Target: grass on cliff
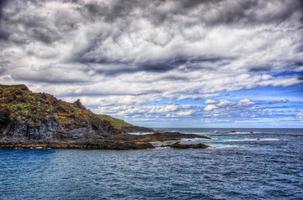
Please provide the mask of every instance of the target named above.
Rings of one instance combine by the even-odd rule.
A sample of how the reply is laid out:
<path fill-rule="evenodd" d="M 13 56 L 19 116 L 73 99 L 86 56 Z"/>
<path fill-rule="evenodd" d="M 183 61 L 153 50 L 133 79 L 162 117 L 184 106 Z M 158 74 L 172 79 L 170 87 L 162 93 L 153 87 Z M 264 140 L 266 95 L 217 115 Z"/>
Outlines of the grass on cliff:
<path fill-rule="evenodd" d="M 97 116 L 102 120 L 107 121 L 113 126 L 116 128 L 121 129 L 121 128 L 125 128 L 132 127 L 132 125 L 128 123 L 123 120 L 115 118 L 112 117 L 108 115 L 101 114 Z"/>
<path fill-rule="evenodd" d="M 38 126 L 39 124 L 39 120 L 42 116 L 41 115 L 42 113 L 46 113 L 44 108 L 42 112 L 41 107 L 41 103 L 39 97 L 40 96 L 34 95 L 30 92 L 26 86 L 22 85 L 18 85 L 16 86 L 0 86 L 0 111 L 3 112 L 5 111 L 11 113 L 11 117 L 16 120 L 20 121 L 24 121 L 26 122 L 31 126 Z"/>

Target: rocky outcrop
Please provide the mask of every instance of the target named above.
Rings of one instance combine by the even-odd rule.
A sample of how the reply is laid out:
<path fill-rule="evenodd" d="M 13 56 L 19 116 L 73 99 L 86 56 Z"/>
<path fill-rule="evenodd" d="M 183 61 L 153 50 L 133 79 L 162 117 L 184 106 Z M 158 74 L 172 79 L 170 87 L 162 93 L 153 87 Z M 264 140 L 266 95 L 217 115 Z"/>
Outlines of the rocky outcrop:
<path fill-rule="evenodd" d="M 205 149 L 209 147 L 208 145 L 204 144 L 183 144 L 178 142 L 176 143 L 175 143 L 171 145 L 168 145 L 171 147 L 177 149 Z"/>
<path fill-rule="evenodd" d="M 184 134 L 177 132 L 156 132 L 152 134 L 143 135 L 133 136 L 134 137 L 136 141 L 145 142 L 151 142 L 160 141 L 158 142 L 177 140 L 186 139 L 199 138 L 206 139 L 210 139 L 209 137 L 200 135 L 192 134 Z"/>
<path fill-rule="evenodd" d="M 65 142 L 59 141 L 57 142 L 50 142 L 52 143 L 44 142 L 12 142 L 0 143 L 0 148 L 23 148 L 40 149 L 44 148 L 45 149 L 49 148 L 60 149 L 96 149 L 115 150 L 126 150 L 145 149 L 154 148 L 154 146 L 150 143 L 144 143 L 126 142 L 100 141 L 101 142 L 96 141 L 84 142 Z"/>
<path fill-rule="evenodd" d="M 133 126 L 123 127 L 122 126 L 122 130 L 123 130 L 129 133 L 141 132 L 142 133 L 154 132 L 154 130 L 150 128 L 142 127 L 138 126 L 134 126 L 132 125 Z"/>
<path fill-rule="evenodd" d="M 81 103 L 80 99 L 79 98 L 78 100 L 76 100 L 73 104 L 77 107 L 81 109 L 86 109 L 84 105 Z"/>
<path fill-rule="evenodd" d="M 105 115 L 98 115 L 85 108 L 79 100 L 73 103 L 70 103 L 60 100 L 49 94 L 43 93 L 33 93 L 24 85 L 20 85 L 10 86 L 0 85 L 0 147 L 11 148 L 71 148 L 96 149 L 140 149 L 153 148 L 152 142 L 156 141 L 177 140 L 184 138 L 203 137 L 203 136 L 184 134 L 175 132 L 171 133 L 164 132 L 138 136 L 128 134 L 127 132 L 133 130 L 152 131 L 152 129 L 134 126 L 124 121 Z"/>

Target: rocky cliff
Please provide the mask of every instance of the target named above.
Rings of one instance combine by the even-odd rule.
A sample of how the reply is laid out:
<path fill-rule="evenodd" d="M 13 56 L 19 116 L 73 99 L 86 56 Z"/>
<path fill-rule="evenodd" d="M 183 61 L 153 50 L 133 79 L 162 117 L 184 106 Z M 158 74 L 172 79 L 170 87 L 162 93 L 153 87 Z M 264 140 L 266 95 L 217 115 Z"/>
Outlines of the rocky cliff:
<path fill-rule="evenodd" d="M 99 117 L 87 109 L 78 101 L 74 103 L 70 103 L 59 100 L 53 96 L 45 93 L 32 93 L 25 85 L 7 86 L 2 85 L 0 88 L 0 129 L 2 133 L 2 137 L 32 139 L 38 139 L 46 140 L 50 139 L 79 138 L 84 136 L 83 134 L 87 135 L 98 136 L 110 134 L 118 134 L 121 132 L 114 128 L 109 122 L 99 119 Z"/>
<path fill-rule="evenodd" d="M 70 103 L 60 100 L 49 94 L 43 93 L 33 93 L 24 85 L 13 85 L 15 86 L 0 85 L 0 147 L 41 147 L 64 148 L 80 148 L 113 149 L 130 149 L 153 148 L 151 142 L 158 140 L 156 139 L 167 140 L 184 138 L 201 137 L 199 136 L 185 135 L 178 133 L 173 136 L 166 133 L 158 133 L 145 136 L 136 136 L 128 134 L 127 131 L 152 131 L 152 129 L 143 128 L 134 126 L 122 120 L 116 119 L 106 115 L 98 115 L 85 108 L 78 99 L 75 103 Z"/>

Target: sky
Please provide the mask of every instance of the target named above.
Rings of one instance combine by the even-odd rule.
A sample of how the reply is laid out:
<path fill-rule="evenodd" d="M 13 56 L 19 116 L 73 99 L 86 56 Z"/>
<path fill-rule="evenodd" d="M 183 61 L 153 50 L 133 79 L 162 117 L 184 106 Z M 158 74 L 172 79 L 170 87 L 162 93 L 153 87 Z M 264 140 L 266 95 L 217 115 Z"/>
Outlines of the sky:
<path fill-rule="evenodd" d="M 48 92 L 61 99 L 72 102 L 78 99 L 91 110 L 97 113 L 108 114 L 138 125 L 152 127 L 196 127 L 231 128 L 242 127 L 275 128 L 284 127 L 303 128 L 303 0 L 277 0 L 273 1 L 255 0 L 185 0 L 181 1 L 165 0 L 14 0 L 0 0 L 0 84 L 25 84 L 34 92 Z"/>

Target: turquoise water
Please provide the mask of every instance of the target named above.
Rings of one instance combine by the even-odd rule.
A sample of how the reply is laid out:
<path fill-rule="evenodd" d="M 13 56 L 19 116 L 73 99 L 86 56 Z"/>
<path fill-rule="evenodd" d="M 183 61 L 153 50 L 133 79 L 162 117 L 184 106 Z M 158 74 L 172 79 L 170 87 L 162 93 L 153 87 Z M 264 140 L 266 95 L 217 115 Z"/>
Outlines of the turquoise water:
<path fill-rule="evenodd" d="M 24 200 L 31 199 L 55 200 L 60 199 L 64 200 L 93 199 L 302 199 L 303 195 L 303 130 L 285 129 L 272 129 L 238 130 L 234 131 L 223 129 L 183 129 L 182 131 L 209 135 L 213 139 L 207 142 L 213 147 L 205 150 L 192 149 L 184 150 L 176 150 L 168 148 L 159 148 L 151 150 L 138 150 L 120 151 L 96 150 L 0 150 L 0 199 L 7 200 L 20 199 Z M 183 142 L 200 142 L 196 140 Z"/>

